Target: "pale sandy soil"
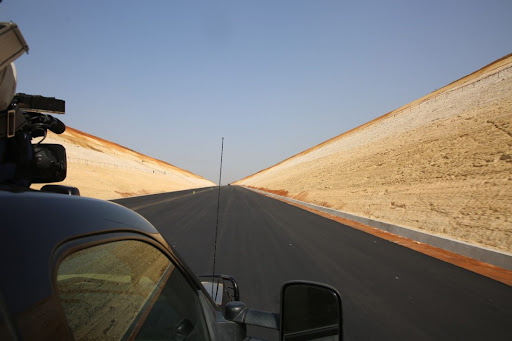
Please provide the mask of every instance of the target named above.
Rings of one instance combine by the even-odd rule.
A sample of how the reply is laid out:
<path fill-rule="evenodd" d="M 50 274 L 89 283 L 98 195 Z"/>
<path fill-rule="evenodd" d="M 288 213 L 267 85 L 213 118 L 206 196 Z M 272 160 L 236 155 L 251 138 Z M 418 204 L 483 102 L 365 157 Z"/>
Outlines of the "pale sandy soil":
<path fill-rule="evenodd" d="M 313 203 L 331 207 L 342 211 L 424 231 L 495 249 L 512 252 L 512 56 L 509 55 L 477 72 L 348 133 L 344 134 L 236 183 L 240 185 L 287 191 L 289 196 Z"/>
<path fill-rule="evenodd" d="M 103 199 L 112 199 L 131 196 L 182 190 L 203 187 L 214 186 L 214 183 L 197 175 L 164 162 L 136 152 L 121 146 L 68 127 L 65 133 L 61 135 L 50 133 L 44 143 L 57 143 L 65 146 L 68 159 L 68 172 L 66 180 L 58 184 L 78 187 L 82 196 L 93 197 Z M 43 184 L 33 184 L 32 188 L 40 188 Z"/>

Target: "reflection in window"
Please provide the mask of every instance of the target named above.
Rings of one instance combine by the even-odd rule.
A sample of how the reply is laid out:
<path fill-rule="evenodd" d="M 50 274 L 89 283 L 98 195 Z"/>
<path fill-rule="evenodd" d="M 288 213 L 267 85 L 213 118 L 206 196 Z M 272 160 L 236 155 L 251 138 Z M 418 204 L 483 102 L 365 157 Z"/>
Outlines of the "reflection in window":
<path fill-rule="evenodd" d="M 143 242 L 127 240 L 94 246 L 74 253 L 64 259 L 58 268 L 57 283 L 59 295 L 70 327 L 76 339 L 85 339 L 89 340 L 104 339 L 114 340 L 129 339 L 165 340 L 180 339 L 194 340 L 207 339 L 202 313 L 199 307 L 198 297 L 178 269 L 157 249 Z"/>

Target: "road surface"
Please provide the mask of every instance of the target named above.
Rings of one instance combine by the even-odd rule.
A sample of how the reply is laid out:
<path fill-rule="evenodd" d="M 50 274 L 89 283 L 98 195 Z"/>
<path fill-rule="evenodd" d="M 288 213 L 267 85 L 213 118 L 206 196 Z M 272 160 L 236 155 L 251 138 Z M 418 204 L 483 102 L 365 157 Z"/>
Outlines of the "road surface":
<path fill-rule="evenodd" d="M 281 284 L 289 280 L 302 279 L 327 283 L 337 288 L 343 298 L 344 340 L 510 340 L 512 336 L 512 288 L 501 283 L 308 212 L 237 186 L 226 186 L 221 188 L 216 264 L 215 272 L 232 275 L 238 280 L 242 301 L 252 308 L 278 312 Z M 125 199 L 115 201 L 135 210 L 148 219 L 180 254 L 196 274 L 212 273 L 212 269 L 218 188 L 204 190 L 188 191 Z M 249 328 L 251 336 L 275 339 L 278 333 L 261 328 Z"/>

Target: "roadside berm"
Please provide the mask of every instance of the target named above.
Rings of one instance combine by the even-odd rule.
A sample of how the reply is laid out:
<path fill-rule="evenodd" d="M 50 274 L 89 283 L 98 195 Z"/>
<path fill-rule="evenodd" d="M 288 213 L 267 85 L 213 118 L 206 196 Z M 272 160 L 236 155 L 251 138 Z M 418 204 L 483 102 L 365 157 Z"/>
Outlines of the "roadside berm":
<path fill-rule="evenodd" d="M 183 190 L 203 187 L 216 186 L 213 182 L 191 172 L 137 152 L 117 144 L 80 131 L 69 127 L 60 136 L 50 132 L 44 143 L 55 143 L 63 145 L 66 149 L 68 168 L 66 180 L 58 184 L 78 187 L 82 195 L 102 199 L 113 199 L 125 197 Z M 40 188 L 43 184 L 33 184 L 32 188 Z"/>
<path fill-rule="evenodd" d="M 349 213 L 501 251 L 512 252 L 512 55 L 508 55 L 463 78 L 357 128 L 338 136 L 235 183 L 244 186 L 257 188 Z"/>

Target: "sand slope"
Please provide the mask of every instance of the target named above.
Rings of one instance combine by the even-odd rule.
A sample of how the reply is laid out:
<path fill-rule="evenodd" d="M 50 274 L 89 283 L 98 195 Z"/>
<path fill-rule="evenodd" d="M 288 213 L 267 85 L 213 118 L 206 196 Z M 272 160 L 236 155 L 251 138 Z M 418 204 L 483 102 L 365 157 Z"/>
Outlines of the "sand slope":
<path fill-rule="evenodd" d="M 354 214 L 413 228 L 504 251 L 512 252 L 512 54 L 432 93 L 351 131 L 336 137 L 258 173 L 236 182 L 235 184 L 277 190 L 305 201 L 330 207 Z"/>
<path fill-rule="evenodd" d="M 111 199 L 123 197 L 181 190 L 210 186 L 214 186 L 214 183 L 202 177 L 164 162 L 142 154 L 106 140 L 93 136 L 72 128 L 68 127 L 63 134 L 57 135 L 50 132 L 44 143 L 55 143 L 62 144 L 66 149 L 68 160 L 68 176 L 61 184 L 79 187 L 81 195 L 104 199 Z M 41 184 L 35 184 L 31 188 L 41 188 Z"/>

